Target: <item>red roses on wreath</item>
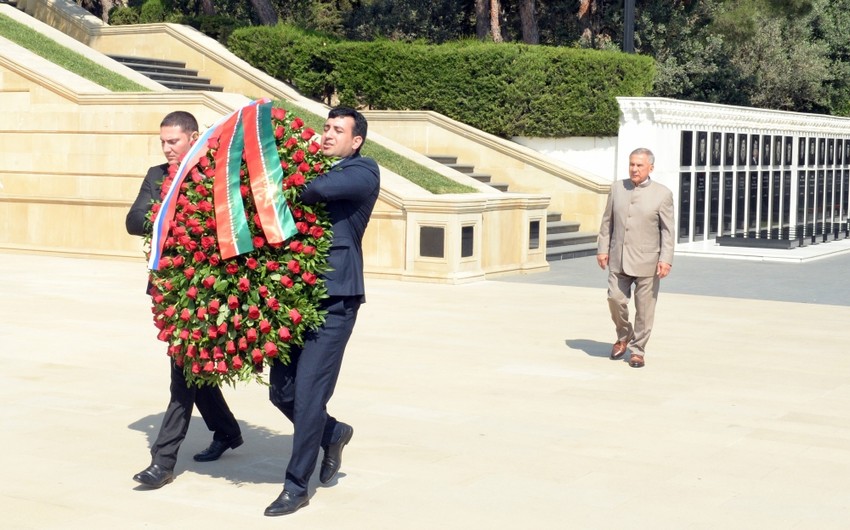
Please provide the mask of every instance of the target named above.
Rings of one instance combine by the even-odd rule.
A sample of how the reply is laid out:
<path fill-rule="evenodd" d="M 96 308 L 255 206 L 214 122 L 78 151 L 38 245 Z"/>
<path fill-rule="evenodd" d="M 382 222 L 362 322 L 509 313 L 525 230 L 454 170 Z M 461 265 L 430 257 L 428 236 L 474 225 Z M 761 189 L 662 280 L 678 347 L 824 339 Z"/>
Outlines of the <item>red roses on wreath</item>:
<path fill-rule="evenodd" d="M 175 213 L 164 241 L 159 270 L 151 270 L 153 320 L 159 331 L 158 338 L 168 344 L 167 352 L 184 371 L 187 382 L 197 385 L 230 383 L 257 378 L 258 368 L 276 358 L 288 363 L 290 347 L 303 344 L 305 334 L 323 324 L 324 314 L 319 308 L 326 291 L 321 275 L 326 269 L 331 236 L 329 218 L 321 205 L 301 205 L 298 198 L 301 188 L 329 167 L 329 160 L 322 155 L 313 130 L 306 127 L 301 119 L 289 117 L 283 108 L 271 108 L 271 126 L 283 176 L 281 189 L 294 219 L 295 234 L 283 243 L 271 244 L 266 240 L 251 185 L 247 162 L 244 155 L 239 168 L 239 189 L 254 251 L 226 259 L 222 259 L 217 233 L 216 205 L 213 190 L 217 151 L 224 148 L 215 134 L 207 142 L 208 150 L 180 185 Z M 173 180 L 176 167 L 171 165 L 172 170 L 162 186 L 163 199 Z M 160 202 L 152 206 L 148 219 L 153 220 L 160 210 Z M 151 236 L 145 239 L 150 254 Z"/>

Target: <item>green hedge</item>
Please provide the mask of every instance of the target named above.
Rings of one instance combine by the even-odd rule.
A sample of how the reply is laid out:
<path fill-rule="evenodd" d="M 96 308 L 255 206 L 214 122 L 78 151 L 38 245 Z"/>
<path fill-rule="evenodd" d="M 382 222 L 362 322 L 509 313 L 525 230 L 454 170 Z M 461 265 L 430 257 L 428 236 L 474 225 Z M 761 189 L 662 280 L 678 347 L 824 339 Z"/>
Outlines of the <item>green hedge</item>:
<path fill-rule="evenodd" d="M 643 96 L 649 93 L 655 73 L 654 60 L 649 57 L 613 52 L 504 43 L 498 44 L 467 41 L 436 45 L 384 41 L 366 42 L 345 42 L 285 25 L 236 29 L 228 41 L 229 49 L 249 63 L 294 86 L 305 95 L 327 101 L 335 94 L 342 104 L 380 109 L 398 109 L 432 110 L 501 137 L 522 136 L 555 137 L 617 135 L 619 123 L 619 110 L 615 96 Z"/>

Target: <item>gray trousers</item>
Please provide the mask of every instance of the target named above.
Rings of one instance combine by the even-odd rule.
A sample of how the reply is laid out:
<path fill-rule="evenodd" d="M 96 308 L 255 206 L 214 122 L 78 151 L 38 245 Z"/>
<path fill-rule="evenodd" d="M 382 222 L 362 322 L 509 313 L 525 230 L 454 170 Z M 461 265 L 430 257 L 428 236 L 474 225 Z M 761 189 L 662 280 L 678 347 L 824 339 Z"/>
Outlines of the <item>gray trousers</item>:
<path fill-rule="evenodd" d="M 608 283 L 608 302 L 612 320 L 615 325 L 618 341 L 627 341 L 633 354 L 645 356 L 645 348 L 650 336 L 654 320 L 656 303 L 660 285 L 660 278 L 656 275 L 648 277 L 633 277 L 621 273 L 609 272 Z M 629 311 L 628 304 L 634 289 L 635 311 L 635 317 L 634 326 L 629 320 Z"/>

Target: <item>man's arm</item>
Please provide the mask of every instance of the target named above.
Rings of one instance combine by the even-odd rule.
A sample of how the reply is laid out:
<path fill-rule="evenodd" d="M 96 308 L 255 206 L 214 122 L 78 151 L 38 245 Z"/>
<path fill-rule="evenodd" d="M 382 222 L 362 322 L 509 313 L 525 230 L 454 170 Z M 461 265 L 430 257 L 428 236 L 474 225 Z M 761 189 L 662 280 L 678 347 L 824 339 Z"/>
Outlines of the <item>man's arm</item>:
<path fill-rule="evenodd" d="M 150 168 L 140 187 L 138 194 L 126 217 L 125 222 L 126 229 L 129 234 L 138 236 L 142 236 L 146 235 L 145 226 L 146 218 L 153 201 L 159 201 L 161 194 L 157 184 L 161 183 L 162 175 L 160 166 Z"/>
<path fill-rule="evenodd" d="M 603 214 L 597 241 L 597 260 L 598 264 L 603 270 L 607 267 L 609 259 L 611 233 L 612 227 L 613 199 L 613 186 L 609 193 Z"/>
<path fill-rule="evenodd" d="M 320 202 L 328 202 L 338 200 L 364 200 L 372 194 L 375 188 L 380 186 L 378 165 L 372 160 L 367 158 L 357 158 L 356 160 L 338 165 L 309 183 L 301 194 L 299 199 L 305 204 L 314 204 Z"/>
<path fill-rule="evenodd" d="M 661 244 L 661 249 L 657 271 L 658 278 L 663 278 L 668 275 L 672 267 L 675 242 L 674 210 L 673 205 L 673 195 L 668 189 L 659 209 L 659 224 Z"/>

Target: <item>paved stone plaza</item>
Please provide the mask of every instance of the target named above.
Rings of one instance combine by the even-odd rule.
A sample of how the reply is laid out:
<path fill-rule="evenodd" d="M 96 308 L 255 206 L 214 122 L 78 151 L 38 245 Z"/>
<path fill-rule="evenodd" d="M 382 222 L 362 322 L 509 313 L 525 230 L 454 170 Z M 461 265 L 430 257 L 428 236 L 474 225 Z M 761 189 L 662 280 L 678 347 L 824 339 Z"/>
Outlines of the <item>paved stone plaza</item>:
<path fill-rule="evenodd" d="M 749 265 L 691 256 L 677 262 L 659 302 L 656 326 L 643 370 L 607 359 L 613 337 L 605 300 L 605 275 L 591 258 L 580 259 L 540 275 L 451 286 L 369 279 L 367 301 L 350 344 L 331 412 L 356 428 L 338 479 L 330 488 L 315 483 L 310 505 L 292 516 L 266 519 L 261 512 L 279 494 L 291 441 L 291 427 L 257 384 L 225 390 L 244 431 L 245 445 L 203 465 L 190 459 L 212 439 L 197 414 L 182 450 L 175 482 L 157 491 L 141 491 L 130 477 L 149 463 L 149 448 L 167 402 L 168 372 L 163 345 L 156 341 L 146 297 L 144 262 L 75 259 L 0 253 L 0 379 L 2 446 L 0 509 L 3 529 L 66 529 L 191 528 L 518 529 L 845 529 L 850 517 L 850 357 L 843 333 L 850 321 L 846 292 L 850 257 L 840 256 L 802 264 L 770 264 L 770 274 L 748 279 Z M 809 291 L 837 286 L 835 296 L 779 302 L 758 293 L 787 291 L 779 277 L 812 283 Z M 768 288 L 700 292 L 707 281 L 755 286 L 773 282 Z"/>

